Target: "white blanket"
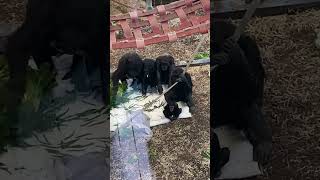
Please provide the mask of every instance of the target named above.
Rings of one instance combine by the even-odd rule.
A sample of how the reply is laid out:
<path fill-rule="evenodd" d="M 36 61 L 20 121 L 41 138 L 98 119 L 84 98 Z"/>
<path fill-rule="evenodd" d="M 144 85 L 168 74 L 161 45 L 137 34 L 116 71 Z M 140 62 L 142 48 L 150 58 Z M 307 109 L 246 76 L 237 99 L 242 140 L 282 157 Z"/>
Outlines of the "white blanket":
<path fill-rule="evenodd" d="M 253 161 L 253 147 L 242 132 L 226 126 L 218 128 L 214 129 L 214 130 L 218 137 L 220 142 L 221 147 L 228 147 L 230 150 L 230 157 L 229 161 L 221 170 L 222 173 L 220 177 L 214 179 L 238 179 L 250 177 L 262 174 L 260 170 L 257 162 Z"/>
<path fill-rule="evenodd" d="M 160 95 L 157 91 L 148 91 L 146 98 L 142 96 L 141 92 L 134 90 L 129 86 L 126 93 L 131 94 L 128 96 L 129 100 L 128 102 L 121 104 L 117 107 L 112 109 L 110 113 L 110 131 L 114 132 L 118 126 L 119 126 L 127 121 L 127 118 L 130 111 L 134 111 L 142 109 L 146 103 L 150 102 L 155 99 Z M 150 125 L 151 127 L 163 124 L 170 122 L 170 120 L 165 117 L 163 113 L 163 110 L 166 103 L 166 102 L 163 95 L 158 101 L 154 103 L 150 109 L 152 109 L 152 111 L 144 111 L 144 112 L 150 119 Z M 186 104 L 182 102 L 178 102 L 178 105 L 182 110 L 181 114 L 179 115 L 179 119 L 189 118 L 193 115 L 189 112 L 189 108 Z M 165 86 L 163 86 L 164 90 L 168 88 Z"/>

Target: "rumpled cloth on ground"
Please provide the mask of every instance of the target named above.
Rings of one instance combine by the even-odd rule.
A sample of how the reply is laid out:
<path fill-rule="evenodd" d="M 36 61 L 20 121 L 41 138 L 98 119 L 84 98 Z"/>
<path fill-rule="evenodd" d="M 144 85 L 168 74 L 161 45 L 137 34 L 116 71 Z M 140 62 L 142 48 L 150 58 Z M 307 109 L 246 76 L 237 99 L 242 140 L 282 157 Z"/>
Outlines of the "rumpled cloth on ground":
<path fill-rule="evenodd" d="M 227 126 L 217 128 L 213 130 L 217 135 L 219 139 L 221 147 L 228 147 L 230 150 L 230 157 L 229 161 L 221 170 L 221 176 L 214 179 L 238 179 L 250 177 L 260 175 L 262 174 L 260 170 L 257 162 L 253 161 L 253 148 L 252 146 L 245 136 L 242 131 L 237 130 Z"/>
<path fill-rule="evenodd" d="M 124 123 L 116 130 L 112 139 L 111 156 L 111 180 L 133 180 L 138 179 L 151 180 L 153 175 L 149 161 L 147 142 L 151 139 L 152 133 L 150 126 L 148 117 L 144 114 L 142 110 L 139 110 L 134 112 L 130 112 L 128 115 L 127 121 Z"/>
<path fill-rule="evenodd" d="M 128 97 L 129 101 L 119 105 L 115 108 L 111 109 L 110 114 L 110 131 L 114 132 L 116 128 L 127 121 L 127 115 L 130 111 L 134 111 L 143 109 L 144 105 L 150 102 L 158 97 L 159 93 L 154 89 L 150 89 L 152 90 L 147 93 L 146 97 L 143 97 L 141 91 L 133 88 L 129 86 L 126 92 L 126 96 Z M 166 103 L 163 94 L 160 99 L 151 106 L 150 110 L 144 112 L 150 119 L 150 125 L 151 127 L 163 124 L 170 122 L 170 120 L 165 117 L 163 113 L 164 107 Z M 192 117 L 191 113 L 189 112 L 189 108 L 186 104 L 182 102 L 178 102 L 178 106 L 183 110 L 179 116 L 179 119 L 183 119 Z M 167 88 L 167 86 L 163 86 L 164 92 Z"/>
<path fill-rule="evenodd" d="M 57 177 L 57 180 L 104 180 L 109 178 L 109 173 L 107 173 L 109 170 L 109 166 L 105 166 L 110 164 L 106 162 L 107 153 L 103 152 L 91 152 L 78 157 L 74 156 L 65 157 L 61 160 L 55 161 L 55 169 Z"/>
<path fill-rule="evenodd" d="M 102 180 L 110 176 L 107 167 L 108 163 L 104 163 L 107 156 L 104 152 L 106 151 L 106 143 L 109 142 L 109 131 L 107 127 L 108 114 L 98 112 L 104 104 L 97 99 L 93 95 L 85 97 L 78 96 L 74 93 L 68 96 L 68 91 L 72 90 L 73 86 L 69 81 L 62 81 L 61 78 L 68 70 L 67 66 L 61 67 L 67 62 L 71 62 L 71 56 L 62 56 L 57 63 L 58 75 L 57 77 L 58 85 L 53 91 L 53 96 L 59 99 L 55 100 L 64 102 L 58 103 L 58 107 L 56 113 L 61 116 L 59 118 L 55 117 L 55 120 L 61 122 L 60 126 L 56 127 L 44 132 L 38 133 L 35 132 L 33 136 L 24 140 L 27 144 L 26 148 L 14 147 L 9 147 L 7 152 L 0 155 L 0 180 L 68 180 L 85 180 L 89 179 L 96 180 Z M 25 119 L 27 124 L 31 120 Z"/>

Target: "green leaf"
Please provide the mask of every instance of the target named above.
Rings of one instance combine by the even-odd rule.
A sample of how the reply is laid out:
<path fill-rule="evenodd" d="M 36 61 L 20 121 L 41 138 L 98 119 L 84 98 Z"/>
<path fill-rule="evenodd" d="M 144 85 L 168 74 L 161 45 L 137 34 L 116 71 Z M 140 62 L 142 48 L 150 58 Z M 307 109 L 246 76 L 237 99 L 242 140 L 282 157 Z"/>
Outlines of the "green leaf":
<path fill-rule="evenodd" d="M 208 150 L 202 151 L 202 156 L 207 159 L 210 159 L 210 149 Z"/>

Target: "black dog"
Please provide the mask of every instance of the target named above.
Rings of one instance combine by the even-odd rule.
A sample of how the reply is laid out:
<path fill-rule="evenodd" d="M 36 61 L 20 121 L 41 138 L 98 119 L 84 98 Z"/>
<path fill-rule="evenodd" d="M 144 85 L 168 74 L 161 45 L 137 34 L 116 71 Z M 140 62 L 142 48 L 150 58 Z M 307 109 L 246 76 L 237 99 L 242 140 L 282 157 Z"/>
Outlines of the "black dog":
<path fill-rule="evenodd" d="M 154 87 L 157 86 L 159 94 L 162 94 L 163 90 L 161 84 L 159 83 L 160 79 L 158 79 L 157 74 L 157 68 L 155 60 L 151 59 L 144 59 L 143 64 L 143 70 L 142 87 L 142 94 L 145 95 L 146 95 L 147 90 L 148 86 Z"/>
<path fill-rule="evenodd" d="M 230 37 L 234 34 L 235 26 L 225 21 L 219 21 L 217 20 L 213 22 L 213 36 L 215 37 L 212 42 L 213 46 L 213 65 L 220 65 L 211 71 L 212 76 L 211 81 L 212 88 L 211 91 L 211 117 L 213 117 L 211 124 L 213 128 L 223 125 L 230 124 L 245 131 L 254 148 L 254 152 L 253 156 L 255 160 L 262 164 L 266 162 L 270 159 L 272 148 L 272 137 L 271 130 L 267 123 L 263 117 L 262 110 L 264 79 L 265 76 L 259 49 L 255 41 L 248 36 L 244 35 L 241 36 L 239 41 L 235 42 Z"/>
<path fill-rule="evenodd" d="M 157 68 L 157 75 L 160 80 L 160 83 L 163 84 L 169 84 L 170 77 L 173 69 L 175 67 L 175 63 L 174 58 L 170 55 L 163 55 L 156 58 Z"/>
<path fill-rule="evenodd" d="M 182 111 L 182 109 L 177 106 L 179 105 L 175 102 L 173 101 L 169 103 L 164 107 L 163 114 L 164 114 L 166 118 L 170 119 L 172 121 L 177 119 L 181 113 Z"/>
<path fill-rule="evenodd" d="M 114 98 L 116 94 L 118 90 L 119 79 L 121 82 L 126 83 L 126 80 L 132 78 L 132 79 L 136 79 L 140 82 L 142 81 L 143 63 L 143 62 L 141 58 L 137 53 L 133 52 L 129 52 L 129 53 L 124 54 L 120 59 L 118 63 L 118 67 L 117 69 L 112 75 L 113 91 L 112 89 L 113 96 Z"/>
<path fill-rule="evenodd" d="M 213 162 L 213 166 L 212 173 L 215 178 L 220 176 L 221 174 L 221 169 L 229 160 L 230 154 L 230 150 L 227 148 L 222 148 L 220 147 L 220 143 L 218 137 L 214 132 L 212 128 L 211 130 L 211 134 L 213 135 L 210 136 L 211 140 L 210 140 L 213 144 L 213 148 L 211 148 L 211 150 L 210 154 L 212 154 Z"/>
<path fill-rule="evenodd" d="M 5 102 L 8 107 L 9 111 L 14 111 L 21 100 L 25 91 L 26 79 L 26 74 L 27 64 L 30 56 L 35 56 L 38 62 L 48 62 L 49 55 L 47 53 L 43 54 L 42 52 L 48 52 L 52 43 L 55 42 L 65 53 L 72 54 L 76 54 L 76 52 L 84 52 L 96 66 L 101 68 L 100 71 L 102 83 L 103 101 L 108 104 L 108 76 L 109 72 L 107 57 L 107 33 L 108 22 L 106 14 L 107 5 L 106 1 L 96 0 L 89 1 L 81 0 L 28 0 L 26 18 L 21 27 L 8 38 L 8 42 L 6 50 L 6 55 L 8 59 L 10 72 L 10 78 L 8 84 L 8 96 L 1 100 Z"/>
<path fill-rule="evenodd" d="M 190 74 L 186 72 L 187 73 L 183 74 L 183 69 L 179 67 L 175 67 L 173 70 L 169 80 L 170 82 L 169 87 L 175 83 L 176 82 L 178 82 L 172 89 L 165 94 L 165 99 L 168 104 L 170 104 L 173 102 L 183 101 L 184 102 L 189 106 L 191 112 L 193 112 L 194 104 L 192 98 L 192 86 L 193 88 L 192 80 Z"/>

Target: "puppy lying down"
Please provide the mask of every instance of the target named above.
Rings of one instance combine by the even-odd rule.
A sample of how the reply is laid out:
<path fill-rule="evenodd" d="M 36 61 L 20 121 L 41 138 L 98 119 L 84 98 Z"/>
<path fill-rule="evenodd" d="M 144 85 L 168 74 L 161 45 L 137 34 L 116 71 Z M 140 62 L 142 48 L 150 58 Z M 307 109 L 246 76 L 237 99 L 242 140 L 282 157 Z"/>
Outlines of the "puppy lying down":
<path fill-rule="evenodd" d="M 143 109 L 144 105 L 148 103 L 157 98 L 159 94 L 156 89 L 149 89 L 145 97 L 142 96 L 141 92 L 136 88 L 130 87 L 130 82 L 129 80 L 127 92 L 129 101 L 119 105 L 118 107 L 114 108 L 110 111 L 111 116 L 110 119 L 110 130 L 113 132 L 119 125 L 124 123 L 127 121 L 127 117 L 128 111 L 135 111 L 141 109 Z M 151 127 L 163 124 L 170 122 L 170 119 L 166 118 L 163 113 L 166 102 L 163 95 L 158 101 L 154 103 L 151 107 L 143 112 L 150 118 L 150 125 Z M 181 113 L 179 115 L 178 119 L 183 119 L 193 117 L 189 111 L 189 107 L 185 103 L 181 102 L 176 102 L 181 109 Z M 163 86 L 164 92 L 167 88 L 167 86 Z"/>

